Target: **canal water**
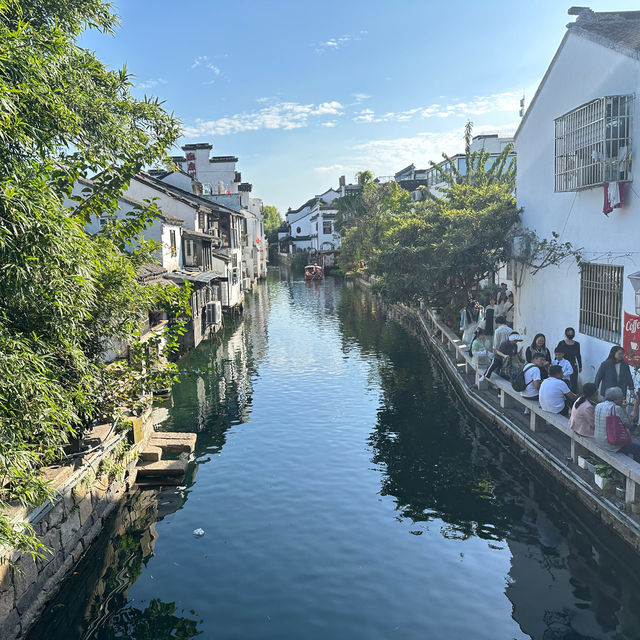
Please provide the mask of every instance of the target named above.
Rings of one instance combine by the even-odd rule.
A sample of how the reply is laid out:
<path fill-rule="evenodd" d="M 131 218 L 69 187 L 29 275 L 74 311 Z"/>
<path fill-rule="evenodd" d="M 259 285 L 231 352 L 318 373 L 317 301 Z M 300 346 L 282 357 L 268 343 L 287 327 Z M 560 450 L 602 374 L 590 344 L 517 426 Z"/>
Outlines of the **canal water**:
<path fill-rule="evenodd" d="M 640 586 L 629 558 L 610 551 L 610 542 L 578 516 L 477 421 L 464 411 L 435 363 L 402 328 L 388 321 L 364 293 L 335 279 L 309 283 L 271 271 L 269 282 L 248 297 L 244 317 L 185 357 L 169 404 L 155 408 L 158 429 L 198 432 L 197 451 L 183 487 L 141 492 L 120 508 L 29 637 L 51 640 L 128 638 L 162 640 L 171 638 L 272 639 L 514 639 L 640 638 Z"/>

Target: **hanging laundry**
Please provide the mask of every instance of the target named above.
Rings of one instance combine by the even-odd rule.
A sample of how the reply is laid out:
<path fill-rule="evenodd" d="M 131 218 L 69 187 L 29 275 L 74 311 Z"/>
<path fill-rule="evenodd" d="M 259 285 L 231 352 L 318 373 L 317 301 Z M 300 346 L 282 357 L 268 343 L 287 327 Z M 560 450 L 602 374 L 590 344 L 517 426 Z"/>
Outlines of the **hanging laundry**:
<path fill-rule="evenodd" d="M 615 208 L 619 208 L 624 204 L 625 196 L 625 183 L 616 181 L 614 182 L 605 182 L 603 186 L 604 193 L 603 212 L 606 216 Z"/>
<path fill-rule="evenodd" d="M 604 197 L 603 208 L 603 214 L 607 215 L 614 210 L 610 203 L 609 194 L 609 188 L 610 182 L 605 182 L 603 186 Z"/>

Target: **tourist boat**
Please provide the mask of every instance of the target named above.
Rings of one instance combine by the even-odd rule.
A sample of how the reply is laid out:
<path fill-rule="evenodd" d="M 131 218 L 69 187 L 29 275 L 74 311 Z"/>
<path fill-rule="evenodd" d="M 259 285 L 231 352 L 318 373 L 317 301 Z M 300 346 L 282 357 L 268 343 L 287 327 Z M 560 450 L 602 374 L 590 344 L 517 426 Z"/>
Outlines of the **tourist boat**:
<path fill-rule="evenodd" d="M 312 265 L 306 265 L 304 269 L 305 275 L 305 280 L 320 280 L 323 274 L 322 267 L 316 264 Z"/>

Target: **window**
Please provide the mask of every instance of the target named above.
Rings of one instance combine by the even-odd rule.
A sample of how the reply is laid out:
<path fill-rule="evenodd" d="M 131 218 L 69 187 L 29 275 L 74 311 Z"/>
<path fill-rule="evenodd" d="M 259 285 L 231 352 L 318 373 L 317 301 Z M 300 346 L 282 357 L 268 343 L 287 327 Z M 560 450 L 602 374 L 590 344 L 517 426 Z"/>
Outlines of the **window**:
<path fill-rule="evenodd" d="M 174 257 L 177 255 L 176 234 L 175 230 L 170 230 L 170 244 L 171 256 Z"/>
<path fill-rule="evenodd" d="M 299 234 L 301 233 L 301 228 L 299 225 L 296 229 L 296 233 Z"/>
<path fill-rule="evenodd" d="M 324 235 L 328 235 L 332 233 L 332 225 L 331 221 L 323 221 L 323 233 Z"/>
<path fill-rule="evenodd" d="M 510 281 L 513 281 L 513 260 L 508 260 L 506 264 L 506 279 Z"/>
<path fill-rule="evenodd" d="M 191 257 L 192 255 L 192 244 L 191 240 L 187 240 L 186 243 L 186 253 L 187 257 Z"/>
<path fill-rule="evenodd" d="M 581 270 L 580 301 L 580 313 L 579 326 L 580 332 L 613 343 L 619 342 L 621 335 L 622 291 L 623 279 L 623 267 L 619 266 L 593 263 L 583 263 Z"/>
<path fill-rule="evenodd" d="M 560 117 L 555 120 L 555 192 L 573 191 L 599 185 L 605 182 L 630 180 L 631 148 L 631 117 L 632 95 L 619 95 L 598 98 Z"/>

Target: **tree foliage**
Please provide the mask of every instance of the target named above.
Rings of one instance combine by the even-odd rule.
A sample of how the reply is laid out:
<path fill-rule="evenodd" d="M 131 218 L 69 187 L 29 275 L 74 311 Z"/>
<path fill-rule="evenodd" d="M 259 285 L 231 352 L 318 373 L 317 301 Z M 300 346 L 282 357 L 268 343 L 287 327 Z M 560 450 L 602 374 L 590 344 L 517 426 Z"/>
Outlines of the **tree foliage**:
<path fill-rule="evenodd" d="M 264 225 L 265 233 L 270 244 L 277 242 L 277 230 L 282 225 L 283 221 L 282 217 L 278 209 L 274 206 L 270 205 L 263 206 L 264 218 Z"/>
<path fill-rule="evenodd" d="M 431 165 L 440 173 L 441 183 L 437 192 L 426 191 L 426 199 L 416 202 L 394 182 L 379 184 L 367 180 L 363 186 L 361 206 L 351 218 L 345 219 L 341 255 L 342 266 L 347 269 L 355 261 L 364 260 L 370 270 L 377 275 L 377 290 L 390 300 L 409 301 L 421 298 L 434 305 L 445 305 L 466 295 L 467 290 L 494 271 L 507 259 L 510 244 L 510 231 L 519 220 L 520 214 L 513 195 L 515 168 L 510 145 L 496 158 L 484 150 L 471 151 L 472 126 L 470 122 L 465 130 L 466 171 L 460 172 L 450 157 L 443 153 L 444 163 Z"/>
<path fill-rule="evenodd" d="M 141 264 L 150 261 L 154 247 L 135 238 L 155 214 L 152 204 L 92 237 L 84 232 L 85 221 L 92 215 L 116 211 L 118 194 L 144 166 L 162 161 L 179 132 L 179 123 L 154 99 L 135 100 L 128 92 L 132 82 L 125 69 L 111 72 L 91 52 L 79 47 L 76 40 L 87 27 L 110 33 L 118 22 L 109 5 L 101 0 L 0 0 L 0 263 L 0 506 L 14 500 L 28 505 L 46 499 L 52 489 L 39 477 L 38 468 L 61 457 L 63 445 L 102 412 L 119 385 L 116 374 L 104 365 L 103 356 L 112 339 L 120 339 L 135 347 L 137 331 L 148 310 L 164 305 L 185 310 L 185 297 L 139 283 L 136 277 Z M 80 175 L 100 171 L 93 193 L 73 211 L 68 205 L 71 190 Z M 33 551 L 38 550 L 35 541 L 12 530 L 4 516 L 0 520 L 0 544 Z M 140 381 L 146 377 L 147 356 L 132 364 Z"/>

